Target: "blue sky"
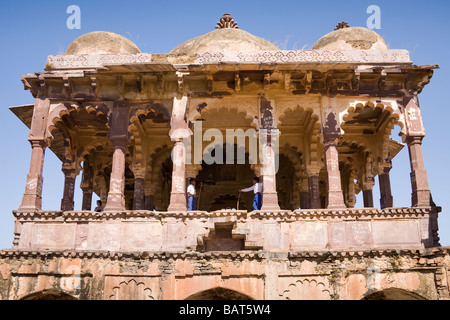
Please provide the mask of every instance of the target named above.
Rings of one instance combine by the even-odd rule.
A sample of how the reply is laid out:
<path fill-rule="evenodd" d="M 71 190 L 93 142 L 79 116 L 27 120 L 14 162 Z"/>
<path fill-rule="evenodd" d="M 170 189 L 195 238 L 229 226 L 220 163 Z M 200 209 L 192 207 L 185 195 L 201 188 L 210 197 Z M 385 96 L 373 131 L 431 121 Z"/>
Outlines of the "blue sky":
<path fill-rule="evenodd" d="M 381 30 L 376 30 L 392 49 L 408 49 L 415 64 L 439 64 L 442 68 L 436 71 L 432 80 L 420 96 L 421 108 L 427 135 L 423 142 L 424 160 L 434 201 L 444 208 L 439 220 L 441 245 L 450 245 L 450 218 L 447 211 L 450 206 L 449 170 L 450 150 L 447 144 L 450 113 L 446 96 L 449 82 L 449 66 L 450 2 L 446 0 L 414 1 L 352 1 L 348 0 L 334 1 L 264 1 L 176 1 L 82 1 L 78 0 L 56 1 L 2 1 L 0 5 L 1 80 L 0 127 L 3 151 L 0 158 L 0 249 L 12 247 L 13 231 L 13 217 L 11 211 L 19 207 L 29 166 L 31 148 L 27 140 L 28 129 L 13 114 L 7 107 L 33 103 L 34 99 L 28 91 L 24 91 L 20 78 L 23 74 L 43 71 L 47 56 L 64 52 L 72 40 L 85 33 L 95 31 L 112 31 L 128 37 L 138 45 L 142 52 L 166 53 L 182 42 L 213 30 L 216 23 L 225 11 L 231 13 L 242 29 L 271 41 L 280 43 L 283 49 L 308 49 L 322 36 L 332 31 L 337 23 L 346 20 L 352 26 L 365 26 L 369 16 L 365 10 L 371 5 L 378 5 L 381 9 Z M 44 167 L 43 209 L 59 210 L 63 189 L 63 178 L 60 161 L 47 149 Z M 406 147 L 394 160 L 391 178 L 395 206 L 410 206 L 411 200 L 410 170 L 408 153 Z M 69 5 L 78 5 L 81 9 L 81 30 L 69 30 L 66 26 L 67 15 L 66 10 Z M 81 208 L 81 193 L 78 187 L 75 196 L 75 209 Z M 379 203 L 378 184 L 373 195 L 375 202 Z M 361 195 L 358 195 L 358 206 L 362 205 Z"/>

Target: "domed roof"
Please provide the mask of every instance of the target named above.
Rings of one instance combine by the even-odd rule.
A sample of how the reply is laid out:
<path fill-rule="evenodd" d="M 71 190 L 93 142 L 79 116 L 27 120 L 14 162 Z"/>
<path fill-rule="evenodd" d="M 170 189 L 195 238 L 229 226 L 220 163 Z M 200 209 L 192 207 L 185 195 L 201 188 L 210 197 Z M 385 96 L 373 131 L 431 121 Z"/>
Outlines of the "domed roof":
<path fill-rule="evenodd" d="M 369 29 L 360 27 L 348 27 L 348 23 L 344 22 L 338 25 L 336 30 L 324 36 L 317 41 L 312 48 L 314 50 L 388 50 L 387 46 L 383 38 L 377 33 Z"/>
<path fill-rule="evenodd" d="M 140 49 L 130 40 L 118 34 L 111 32 L 99 31 L 85 34 L 74 40 L 69 46 L 66 52 L 66 55 L 91 54 L 91 55 L 98 54 L 134 54 L 141 53 Z"/>
<path fill-rule="evenodd" d="M 272 50 L 280 50 L 277 46 L 270 42 L 239 29 L 236 23 L 231 15 L 225 14 L 216 25 L 217 29 L 206 34 L 187 41 L 174 48 L 169 54 L 193 56 L 200 52 L 236 51 L 249 51 Z"/>

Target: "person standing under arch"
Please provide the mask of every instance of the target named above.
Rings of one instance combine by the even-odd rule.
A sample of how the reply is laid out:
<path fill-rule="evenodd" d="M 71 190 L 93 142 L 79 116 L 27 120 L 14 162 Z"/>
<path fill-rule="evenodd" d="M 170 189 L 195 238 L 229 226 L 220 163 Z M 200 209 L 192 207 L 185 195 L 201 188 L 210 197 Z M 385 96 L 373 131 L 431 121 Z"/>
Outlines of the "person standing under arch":
<path fill-rule="evenodd" d="M 261 210 L 262 204 L 262 188 L 263 184 L 259 182 L 261 180 L 257 177 L 253 177 L 253 186 L 241 190 L 238 192 L 249 192 L 253 191 L 254 193 L 254 197 L 252 206 L 254 211 L 255 210 Z"/>
<path fill-rule="evenodd" d="M 187 211 L 196 211 L 197 209 L 196 198 L 197 200 L 198 196 L 196 193 L 195 184 L 196 186 L 196 179 L 194 178 L 190 178 L 189 181 L 189 185 L 187 189 L 188 202 L 188 206 Z"/>

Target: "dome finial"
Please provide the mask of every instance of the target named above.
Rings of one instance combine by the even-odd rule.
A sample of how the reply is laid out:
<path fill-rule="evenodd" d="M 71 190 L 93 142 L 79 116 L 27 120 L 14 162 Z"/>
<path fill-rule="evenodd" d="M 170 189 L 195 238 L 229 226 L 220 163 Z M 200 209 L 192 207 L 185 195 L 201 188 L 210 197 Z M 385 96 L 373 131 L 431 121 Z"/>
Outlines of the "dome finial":
<path fill-rule="evenodd" d="M 344 21 L 340 23 L 339 22 L 336 26 L 336 29 L 335 30 L 343 29 L 345 28 L 349 28 L 350 26 L 349 27 L 348 22 Z"/>
<path fill-rule="evenodd" d="M 228 13 L 225 13 L 220 19 L 220 20 L 215 27 L 217 29 L 232 28 L 239 29 L 237 22 L 235 22 L 233 17 Z"/>

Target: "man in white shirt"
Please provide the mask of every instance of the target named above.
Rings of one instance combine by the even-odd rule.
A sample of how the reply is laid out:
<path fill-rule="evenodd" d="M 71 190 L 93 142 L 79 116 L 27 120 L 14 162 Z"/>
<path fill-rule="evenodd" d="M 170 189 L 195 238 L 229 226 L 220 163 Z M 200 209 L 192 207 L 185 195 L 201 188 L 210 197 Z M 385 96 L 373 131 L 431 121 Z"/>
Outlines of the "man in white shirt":
<path fill-rule="evenodd" d="M 253 210 L 260 210 L 262 206 L 262 183 L 259 182 L 259 178 L 254 176 L 253 181 L 253 186 L 240 190 L 240 192 L 249 192 L 253 191 L 255 196 L 254 195 L 253 204 Z"/>
<path fill-rule="evenodd" d="M 195 186 L 196 184 L 196 179 L 194 178 L 190 178 L 189 181 L 189 185 L 187 189 L 188 201 L 188 206 L 187 210 L 190 211 L 197 211 L 196 200 L 198 197 L 196 194 Z"/>

